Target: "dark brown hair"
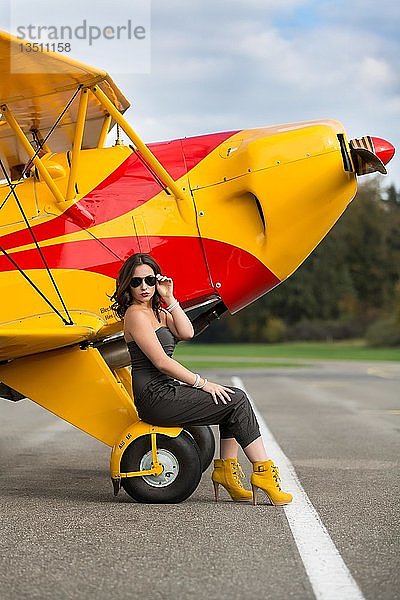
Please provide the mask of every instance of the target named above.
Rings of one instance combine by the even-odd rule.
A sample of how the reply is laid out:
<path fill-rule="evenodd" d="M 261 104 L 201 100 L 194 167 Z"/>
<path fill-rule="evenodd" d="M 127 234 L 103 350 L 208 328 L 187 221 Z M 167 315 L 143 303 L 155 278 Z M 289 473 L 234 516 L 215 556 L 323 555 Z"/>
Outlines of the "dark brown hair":
<path fill-rule="evenodd" d="M 136 267 L 143 264 L 147 265 L 151 267 L 155 275 L 162 273 L 160 267 L 152 257 L 147 254 L 137 253 L 130 256 L 124 263 L 119 272 L 116 282 L 116 288 L 115 292 L 110 299 L 114 301 L 111 307 L 112 309 L 120 319 L 123 319 L 126 311 L 133 301 L 131 291 L 130 282 Z M 161 308 L 161 297 L 155 287 L 155 292 L 152 298 L 152 308 L 159 322 L 161 321 L 159 315 Z"/>

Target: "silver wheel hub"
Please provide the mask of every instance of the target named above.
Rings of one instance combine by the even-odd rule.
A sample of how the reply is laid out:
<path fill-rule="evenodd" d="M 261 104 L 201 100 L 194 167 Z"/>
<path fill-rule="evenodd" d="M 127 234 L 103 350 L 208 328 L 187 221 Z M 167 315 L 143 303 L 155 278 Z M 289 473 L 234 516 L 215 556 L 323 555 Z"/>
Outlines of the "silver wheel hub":
<path fill-rule="evenodd" d="M 162 464 L 163 470 L 161 474 L 156 476 L 154 475 L 148 475 L 141 477 L 150 486 L 159 488 L 168 486 L 177 478 L 179 471 L 179 464 L 177 458 L 169 451 L 165 449 L 157 449 L 157 455 L 158 461 Z M 152 452 L 148 451 L 142 458 L 140 462 L 140 470 L 147 470 L 151 469 L 153 465 L 152 460 Z"/>

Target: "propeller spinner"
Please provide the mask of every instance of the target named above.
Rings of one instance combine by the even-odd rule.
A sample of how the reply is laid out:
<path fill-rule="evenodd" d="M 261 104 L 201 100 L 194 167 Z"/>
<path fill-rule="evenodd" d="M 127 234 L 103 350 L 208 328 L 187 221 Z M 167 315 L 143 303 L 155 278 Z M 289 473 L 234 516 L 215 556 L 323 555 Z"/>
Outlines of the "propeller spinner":
<path fill-rule="evenodd" d="M 350 140 L 351 154 L 355 170 L 357 175 L 361 175 L 379 172 L 383 174 L 388 174 L 385 166 L 392 158 L 395 152 L 394 146 L 389 142 L 381 138 L 368 136 L 362 138 Z"/>

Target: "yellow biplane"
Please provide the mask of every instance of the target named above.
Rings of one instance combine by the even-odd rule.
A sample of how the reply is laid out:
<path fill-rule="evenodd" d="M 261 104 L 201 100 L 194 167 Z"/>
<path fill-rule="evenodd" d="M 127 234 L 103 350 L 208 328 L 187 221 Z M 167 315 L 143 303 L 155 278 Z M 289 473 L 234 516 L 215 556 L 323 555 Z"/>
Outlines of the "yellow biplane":
<path fill-rule="evenodd" d="M 210 428 L 192 428 L 189 435 L 180 428 L 157 427 L 138 420 L 132 393 L 127 349 L 122 336 L 122 325 L 110 309 L 110 298 L 121 263 L 133 252 L 149 252 L 174 279 L 177 296 L 186 310 L 195 310 L 194 326 L 199 331 L 226 311 L 235 313 L 288 278 L 326 235 L 357 192 L 357 175 L 376 171 L 383 172 L 395 149 L 386 141 L 371 137 L 348 141 L 342 125 L 336 121 L 316 121 L 210 134 L 145 145 L 123 116 L 130 104 L 106 73 L 50 52 L 21 53 L 21 41 L 3 32 L 0 36 L 1 109 L 0 128 L 0 260 L 1 264 L 0 395 L 10 400 L 28 398 L 111 447 L 111 476 L 116 494 L 121 484 L 132 497 L 143 502 L 178 502 L 191 495 L 213 456 L 214 444 Z M 126 144 L 118 136 L 113 147 L 105 147 L 106 137 L 113 127 L 124 132 Z M 195 267 L 196 278 L 185 277 Z"/>

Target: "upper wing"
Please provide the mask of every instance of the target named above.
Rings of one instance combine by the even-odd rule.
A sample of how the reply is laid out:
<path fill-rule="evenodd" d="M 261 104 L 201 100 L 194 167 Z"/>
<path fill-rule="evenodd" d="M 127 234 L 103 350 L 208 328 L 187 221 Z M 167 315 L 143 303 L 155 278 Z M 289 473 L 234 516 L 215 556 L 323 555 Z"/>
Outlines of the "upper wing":
<path fill-rule="evenodd" d="M 20 52 L 25 42 L 5 32 L 0 32 L 0 105 L 7 105 L 26 135 L 34 129 L 39 130 L 44 138 L 80 85 L 92 85 L 96 83 L 119 110 L 123 112 L 131 105 L 107 73 L 61 55 L 50 52 Z M 71 149 L 77 117 L 78 102 L 73 102 L 51 136 L 51 151 L 56 152 L 64 152 Z M 96 98 L 90 94 L 84 133 L 83 148 L 92 148 L 97 146 L 105 115 L 105 112 Z M 0 120 L 0 156 L 9 167 L 26 162 L 27 156 L 5 121 Z"/>

